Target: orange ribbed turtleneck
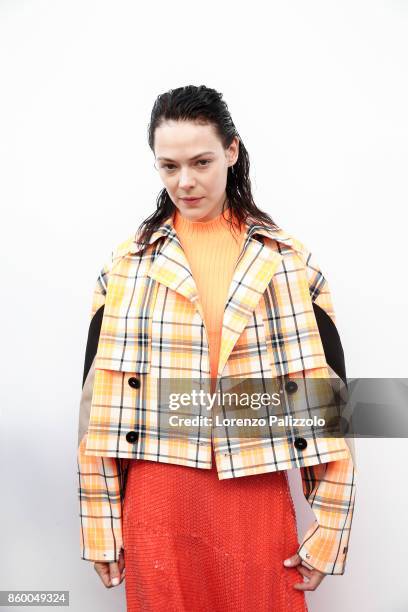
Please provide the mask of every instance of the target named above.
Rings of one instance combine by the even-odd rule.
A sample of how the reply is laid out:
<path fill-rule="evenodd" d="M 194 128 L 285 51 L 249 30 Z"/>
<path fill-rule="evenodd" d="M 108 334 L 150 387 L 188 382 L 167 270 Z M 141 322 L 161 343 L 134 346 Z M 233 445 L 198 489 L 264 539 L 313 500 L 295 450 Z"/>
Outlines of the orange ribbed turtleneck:
<path fill-rule="evenodd" d="M 183 216 L 176 210 L 174 217 L 174 226 L 179 239 L 191 268 L 192 274 L 197 287 L 209 341 L 211 378 L 215 379 L 217 375 L 220 347 L 223 315 L 234 269 L 245 238 L 245 226 L 239 227 L 238 220 L 227 211 L 208 221 L 192 221 Z M 230 225 L 224 217 L 235 220 L 236 233 L 231 231 Z"/>

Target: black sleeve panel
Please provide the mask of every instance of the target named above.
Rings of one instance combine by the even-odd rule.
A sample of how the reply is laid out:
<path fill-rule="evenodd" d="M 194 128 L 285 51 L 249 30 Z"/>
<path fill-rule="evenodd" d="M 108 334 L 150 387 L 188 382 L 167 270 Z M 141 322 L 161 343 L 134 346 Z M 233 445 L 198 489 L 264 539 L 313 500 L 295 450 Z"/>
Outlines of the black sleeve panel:
<path fill-rule="evenodd" d="M 83 388 L 87 376 L 97 351 L 104 310 L 104 305 L 102 305 L 95 313 L 90 323 L 87 342 L 85 356 L 84 370 L 83 375 L 82 388 Z"/>
<path fill-rule="evenodd" d="M 347 387 L 345 363 L 344 354 L 339 334 L 333 321 L 329 315 L 320 306 L 313 302 L 314 312 L 318 326 L 325 354 L 325 357 L 328 364 L 343 381 Z"/>

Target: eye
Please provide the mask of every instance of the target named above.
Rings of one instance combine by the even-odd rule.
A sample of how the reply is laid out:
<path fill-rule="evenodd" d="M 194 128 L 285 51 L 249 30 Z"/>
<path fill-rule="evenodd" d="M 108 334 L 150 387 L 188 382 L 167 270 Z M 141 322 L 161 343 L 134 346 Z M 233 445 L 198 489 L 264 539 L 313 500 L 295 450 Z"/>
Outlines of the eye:
<path fill-rule="evenodd" d="M 175 167 L 175 165 L 173 164 L 163 164 L 161 167 L 167 170 L 172 171 Z"/>
<path fill-rule="evenodd" d="M 199 167 L 204 167 L 208 166 L 211 162 L 211 160 L 206 159 L 204 159 L 198 160 L 197 164 L 201 166 Z"/>

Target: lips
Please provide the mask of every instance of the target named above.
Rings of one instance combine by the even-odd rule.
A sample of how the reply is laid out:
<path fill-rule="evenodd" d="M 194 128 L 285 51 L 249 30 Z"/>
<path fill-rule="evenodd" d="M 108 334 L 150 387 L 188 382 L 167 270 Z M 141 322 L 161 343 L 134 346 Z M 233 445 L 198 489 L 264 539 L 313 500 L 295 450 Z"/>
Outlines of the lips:
<path fill-rule="evenodd" d="M 188 202 L 193 202 L 197 201 L 202 198 L 200 197 L 193 198 L 189 197 L 190 198 L 181 198 L 183 201 Z"/>

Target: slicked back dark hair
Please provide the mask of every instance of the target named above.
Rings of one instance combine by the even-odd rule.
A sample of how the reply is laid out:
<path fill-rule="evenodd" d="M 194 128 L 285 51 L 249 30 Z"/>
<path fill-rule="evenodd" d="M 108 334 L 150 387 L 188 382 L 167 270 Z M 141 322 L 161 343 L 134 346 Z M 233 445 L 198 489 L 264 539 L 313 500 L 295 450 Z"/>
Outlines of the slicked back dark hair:
<path fill-rule="evenodd" d="M 226 199 L 223 205 L 222 213 L 228 205 L 241 225 L 249 217 L 253 218 L 259 225 L 276 226 L 272 218 L 256 206 L 252 194 L 249 173 L 250 167 L 249 156 L 233 122 L 226 103 L 222 98 L 222 93 L 202 85 L 198 86 L 188 85 L 167 91 L 156 98 L 152 109 L 150 122 L 148 128 L 148 143 L 154 154 L 154 146 L 155 130 L 164 122 L 168 120 L 181 121 L 191 121 L 200 124 L 210 124 L 214 126 L 216 133 L 220 139 L 224 149 L 228 149 L 235 135 L 239 138 L 239 154 L 236 163 L 228 168 L 226 188 Z M 151 236 L 157 229 L 176 209 L 165 187 L 157 197 L 155 212 L 143 221 L 138 230 L 138 242 L 147 245 Z"/>

